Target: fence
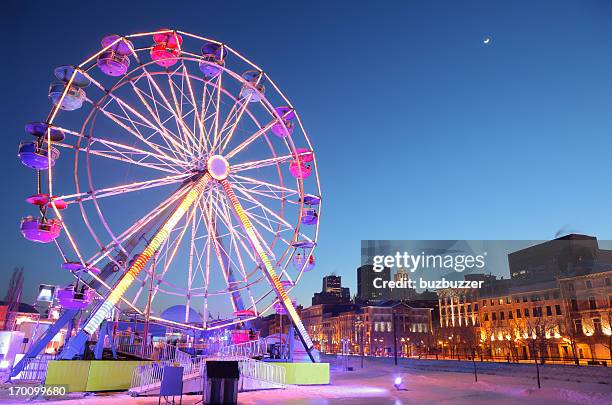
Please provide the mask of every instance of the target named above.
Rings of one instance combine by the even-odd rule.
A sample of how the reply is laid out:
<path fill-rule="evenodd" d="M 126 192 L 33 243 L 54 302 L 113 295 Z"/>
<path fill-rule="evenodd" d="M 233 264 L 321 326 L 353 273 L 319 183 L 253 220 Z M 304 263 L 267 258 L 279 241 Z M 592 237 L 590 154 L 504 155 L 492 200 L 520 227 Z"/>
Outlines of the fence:
<path fill-rule="evenodd" d="M 218 356 L 223 357 L 251 357 L 262 356 L 266 353 L 267 347 L 266 348 L 267 343 L 265 337 L 257 340 L 253 340 L 237 344 L 221 347 L 218 353 Z"/>
<path fill-rule="evenodd" d="M 12 380 L 27 381 L 38 381 L 42 383 L 45 379 L 49 361 L 54 360 L 55 356 L 53 355 L 44 355 L 34 358 L 28 358 L 24 360 L 25 364 L 22 370 L 19 374 L 12 378 Z"/>

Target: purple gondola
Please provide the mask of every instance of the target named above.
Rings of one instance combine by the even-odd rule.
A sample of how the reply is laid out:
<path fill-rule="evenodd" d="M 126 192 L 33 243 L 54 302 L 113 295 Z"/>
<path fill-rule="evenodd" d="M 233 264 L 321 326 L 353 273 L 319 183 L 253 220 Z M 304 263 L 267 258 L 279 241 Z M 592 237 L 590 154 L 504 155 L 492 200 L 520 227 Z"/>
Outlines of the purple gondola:
<path fill-rule="evenodd" d="M 30 168 L 38 170 L 47 170 L 50 162 L 51 167 L 54 166 L 56 160 L 59 156 L 60 152 L 55 148 L 51 146 L 51 160 L 48 159 L 48 148 L 39 146 L 37 142 L 28 141 L 20 143 L 17 156 L 18 156 L 22 164 Z"/>
<path fill-rule="evenodd" d="M 20 230 L 25 239 L 35 242 L 42 243 L 50 243 L 58 237 L 62 228 L 62 222 L 57 218 L 43 220 L 42 218 L 29 216 L 21 219 Z"/>
<path fill-rule="evenodd" d="M 130 65 L 130 60 L 129 56 L 133 51 L 133 45 L 129 40 L 123 39 L 119 40 L 119 35 L 111 35 L 102 39 L 101 44 L 103 48 L 110 46 L 112 47 L 100 54 L 97 60 L 97 65 L 104 74 L 115 77 L 125 75 Z"/>
<path fill-rule="evenodd" d="M 84 286 L 79 290 L 75 290 L 75 285 L 69 285 L 66 287 L 60 288 L 57 293 L 57 298 L 60 305 L 63 309 L 81 310 L 87 308 L 92 301 L 94 296 L 94 290 Z"/>

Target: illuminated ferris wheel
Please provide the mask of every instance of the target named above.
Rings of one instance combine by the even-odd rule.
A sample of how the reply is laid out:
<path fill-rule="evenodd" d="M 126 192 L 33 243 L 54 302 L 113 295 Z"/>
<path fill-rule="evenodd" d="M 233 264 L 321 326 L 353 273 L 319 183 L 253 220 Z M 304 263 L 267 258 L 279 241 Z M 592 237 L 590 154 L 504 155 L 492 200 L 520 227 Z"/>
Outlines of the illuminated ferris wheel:
<path fill-rule="evenodd" d="M 26 200 L 37 207 L 38 214 L 21 219 L 21 233 L 31 241 L 56 244 L 63 259 L 62 270 L 74 274 L 75 282 L 59 290 L 57 298 L 66 311 L 92 310 L 79 335 L 92 335 L 114 308 L 142 315 L 149 312 L 152 320 L 172 322 L 153 309 L 172 304 L 185 304 L 184 327 L 213 329 L 251 320 L 271 308 L 288 312 L 307 348 L 313 346 L 287 294 L 299 281 L 303 273 L 313 268 L 321 202 L 319 181 L 313 148 L 295 108 L 265 72 L 226 44 L 185 32 L 165 29 L 154 32 L 104 37 L 99 51 L 78 65 L 57 67 L 48 93 L 53 106 L 46 120 L 25 126 L 33 138 L 20 144 L 18 156 L 24 165 L 38 172 L 36 192 Z M 203 315 L 201 324 L 188 323 L 191 309 Z"/>

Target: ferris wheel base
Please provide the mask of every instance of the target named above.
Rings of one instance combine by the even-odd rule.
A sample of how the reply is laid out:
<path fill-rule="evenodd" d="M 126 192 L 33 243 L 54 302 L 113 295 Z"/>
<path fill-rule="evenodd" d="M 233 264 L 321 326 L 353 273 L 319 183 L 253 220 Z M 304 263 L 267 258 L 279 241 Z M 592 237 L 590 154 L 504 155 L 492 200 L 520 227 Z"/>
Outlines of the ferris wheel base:
<path fill-rule="evenodd" d="M 86 344 L 87 344 L 89 339 L 89 335 L 82 331 L 79 332 L 69 340 L 67 344 L 58 356 L 58 360 L 71 360 L 77 358 L 82 358 L 84 353 Z"/>

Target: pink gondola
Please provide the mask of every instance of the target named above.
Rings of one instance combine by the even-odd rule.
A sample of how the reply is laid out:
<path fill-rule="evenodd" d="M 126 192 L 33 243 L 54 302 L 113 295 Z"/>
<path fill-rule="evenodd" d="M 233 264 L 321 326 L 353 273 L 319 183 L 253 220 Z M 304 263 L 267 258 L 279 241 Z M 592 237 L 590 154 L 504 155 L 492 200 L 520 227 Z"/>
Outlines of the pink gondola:
<path fill-rule="evenodd" d="M 39 206 L 45 206 L 54 207 L 60 210 L 67 208 L 67 204 L 64 200 L 53 197 L 50 198 L 48 194 L 36 194 L 27 198 L 26 201 L 31 204 Z"/>
<path fill-rule="evenodd" d="M 309 177 L 312 169 L 311 166 L 294 160 L 290 165 L 290 166 L 289 170 L 293 177 L 303 179 Z"/>
<path fill-rule="evenodd" d="M 294 159 L 300 159 L 298 160 L 304 163 L 305 163 L 313 161 L 314 158 L 311 150 L 302 148 L 298 148 L 293 155 Z"/>
<path fill-rule="evenodd" d="M 168 67 L 172 66 L 178 62 L 178 57 L 180 54 L 180 47 L 182 43 L 182 37 L 174 32 L 166 32 L 164 33 L 160 33 L 154 34 L 153 39 L 155 44 L 151 50 L 151 57 L 155 62 L 157 64 L 163 67 Z"/>
<path fill-rule="evenodd" d="M 234 316 L 241 319 L 256 317 L 257 315 L 255 311 L 249 310 L 240 310 L 234 312 Z"/>

